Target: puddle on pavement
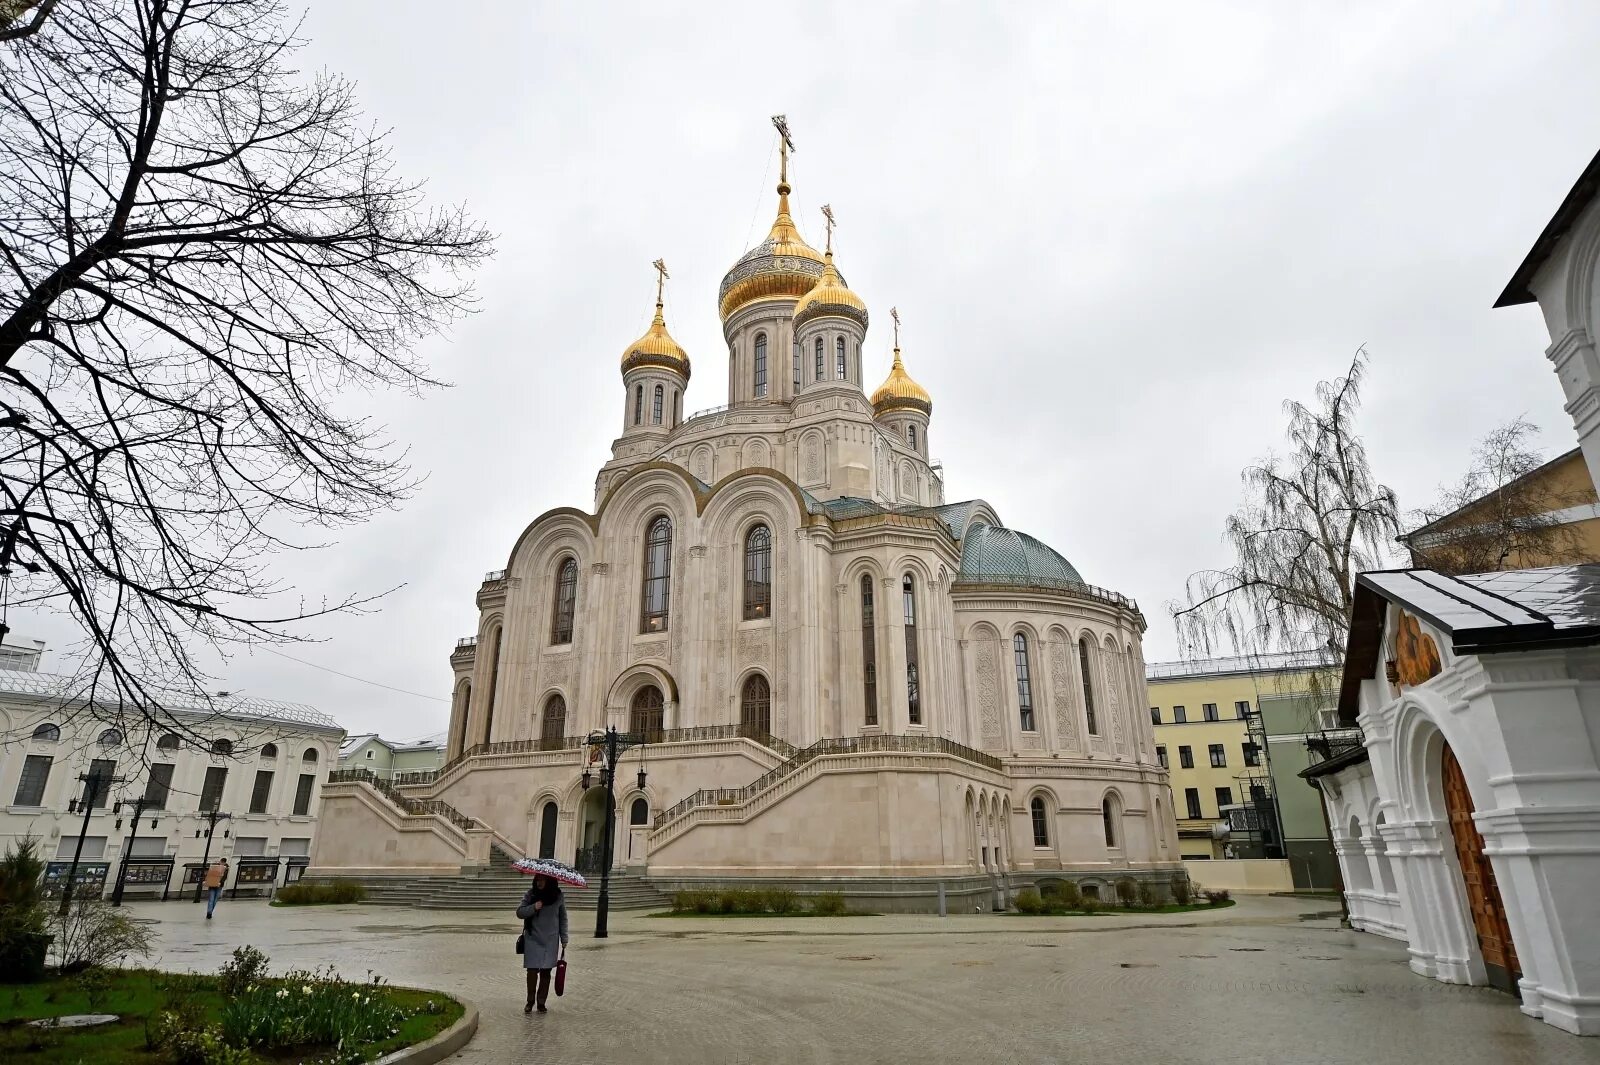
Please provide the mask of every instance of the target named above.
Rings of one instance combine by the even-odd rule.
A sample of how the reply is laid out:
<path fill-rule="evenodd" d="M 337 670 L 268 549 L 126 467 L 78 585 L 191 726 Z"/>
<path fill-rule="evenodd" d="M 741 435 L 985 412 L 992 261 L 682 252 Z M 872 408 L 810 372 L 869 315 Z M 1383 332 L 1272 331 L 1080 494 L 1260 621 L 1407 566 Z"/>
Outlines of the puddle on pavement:
<path fill-rule="evenodd" d="M 1128 969 L 1137 968 L 1149 968 L 1158 967 L 1156 963 L 1130 963 L 1124 962 L 1119 964 L 1120 968 Z"/>

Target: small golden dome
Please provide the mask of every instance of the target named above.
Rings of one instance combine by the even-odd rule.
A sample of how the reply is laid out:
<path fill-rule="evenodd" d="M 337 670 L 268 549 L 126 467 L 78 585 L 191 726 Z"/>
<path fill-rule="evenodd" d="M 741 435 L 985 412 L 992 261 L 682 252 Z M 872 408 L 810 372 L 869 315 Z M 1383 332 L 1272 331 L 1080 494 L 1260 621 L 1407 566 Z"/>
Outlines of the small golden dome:
<path fill-rule="evenodd" d="M 833 255 L 830 250 L 824 257 L 825 264 L 822 275 L 814 287 L 801 298 L 796 306 L 793 317 L 796 329 L 811 319 L 826 316 L 846 317 L 856 321 L 865 329 L 868 323 L 867 309 L 863 301 L 847 287 L 833 262 Z"/>
<path fill-rule="evenodd" d="M 719 311 L 724 322 L 740 308 L 752 302 L 767 299 L 798 299 L 815 287 L 824 269 L 824 258 L 801 237 L 790 214 L 788 195 L 791 189 L 786 180 L 780 180 L 777 189 L 779 196 L 778 214 L 765 241 L 745 253 L 723 278 L 719 294 Z"/>
<path fill-rule="evenodd" d="M 660 366 L 681 374 L 686 382 L 690 376 L 690 360 L 683 348 L 671 337 L 666 328 L 663 312 L 663 303 L 658 300 L 655 306 L 655 314 L 651 325 L 645 334 L 626 348 L 621 359 L 621 368 L 624 373 L 641 366 Z"/>
<path fill-rule="evenodd" d="M 873 394 L 871 398 L 875 414 L 880 416 L 895 409 L 914 409 L 930 415 L 932 407 L 931 398 L 926 390 L 911 378 L 905 369 L 901 357 L 900 349 L 896 346 L 892 368 L 887 379 Z"/>

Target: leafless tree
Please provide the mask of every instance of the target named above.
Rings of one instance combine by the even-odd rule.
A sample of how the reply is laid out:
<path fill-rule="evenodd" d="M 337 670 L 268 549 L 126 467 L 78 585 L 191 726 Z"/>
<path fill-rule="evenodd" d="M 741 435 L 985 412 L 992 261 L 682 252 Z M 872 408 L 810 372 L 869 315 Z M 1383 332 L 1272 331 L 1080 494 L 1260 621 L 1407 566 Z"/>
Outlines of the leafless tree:
<path fill-rule="evenodd" d="M 0 42 L 17 39 L 37 33 L 48 18 L 59 0 L 0 0 Z"/>
<path fill-rule="evenodd" d="M 413 347 L 470 308 L 469 274 L 491 251 L 489 235 L 459 209 L 430 209 L 418 185 L 395 174 L 383 134 L 364 121 L 348 83 L 333 75 L 304 76 L 294 68 L 299 29 L 275 0 L 60 0 L 33 33 L 0 43 L 0 567 L 9 573 L 9 605 L 65 612 L 87 633 L 79 706 L 111 706 L 128 736 L 160 727 L 194 735 L 193 718 L 163 708 L 205 697 L 204 652 L 249 642 L 293 639 L 298 621 L 354 602 L 273 611 L 286 595 L 267 567 L 270 555 L 397 504 L 413 483 L 402 456 L 373 424 L 348 412 L 350 391 L 432 386 Z"/>
<path fill-rule="evenodd" d="M 1317 384 L 1315 406 L 1287 401 L 1289 454 L 1269 457 L 1243 471 L 1246 501 L 1226 522 L 1225 539 L 1236 559 L 1228 568 L 1197 572 L 1188 579 L 1186 601 L 1169 605 L 1182 643 L 1190 653 L 1211 653 L 1220 641 L 1241 654 L 1291 650 L 1327 651 L 1334 662 L 1342 662 L 1356 574 L 1381 566 L 1400 527 L 1395 493 L 1374 478 L 1355 421 L 1368 359 L 1364 348 L 1357 350 L 1344 377 Z"/>
<path fill-rule="evenodd" d="M 1457 484 L 1441 486 L 1438 502 L 1416 513 L 1416 528 L 1405 538 L 1415 565 L 1450 574 L 1486 572 L 1516 566 L 1557 565 L 1590 560 L 1576 526 L 1560 518 L 1559 511 L 1591 501 L 1581 490 L 1565 488 L 1553 479 L 1528 476 L 1545 463 L 1542 454 L 1530 442 L 1538 435 L 1538 428 L 1519 417 L 1491 431 L 1475 446 L 1468 470 Z"/>

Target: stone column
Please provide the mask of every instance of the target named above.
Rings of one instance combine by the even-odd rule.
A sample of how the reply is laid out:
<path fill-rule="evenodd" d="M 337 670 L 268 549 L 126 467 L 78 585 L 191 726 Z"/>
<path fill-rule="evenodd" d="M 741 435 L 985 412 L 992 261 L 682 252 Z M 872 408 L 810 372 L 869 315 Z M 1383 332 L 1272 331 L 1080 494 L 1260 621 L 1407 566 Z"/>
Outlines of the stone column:
<path fill-rule="evenodd" d="M 1587 330 L 1580 326 L 1570 329 L 1552 343 L 1546 350 L 1567 398 L 1565 409 L 1572 419 L 1591 478 L 1600 485 L 1600 359 L 1597 355 L 1595 345 Z"/>

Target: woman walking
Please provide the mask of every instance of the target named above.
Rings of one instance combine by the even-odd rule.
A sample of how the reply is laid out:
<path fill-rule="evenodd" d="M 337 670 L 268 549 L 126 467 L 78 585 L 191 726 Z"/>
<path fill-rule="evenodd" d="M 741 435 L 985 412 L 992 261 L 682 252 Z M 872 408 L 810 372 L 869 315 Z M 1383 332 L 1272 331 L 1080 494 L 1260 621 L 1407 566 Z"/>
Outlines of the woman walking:
<path fill-rule="evenodd" d="M 569 940 L 568 916 L 563 894 L 555 879 L 536 874 L 515 915 L 524 921 L 524 964 L 527 982 L 527 999 L 523 1012 L 547 1012 L 546 1004 L 550 988 L 552 971 L 561 959 Z"/>

